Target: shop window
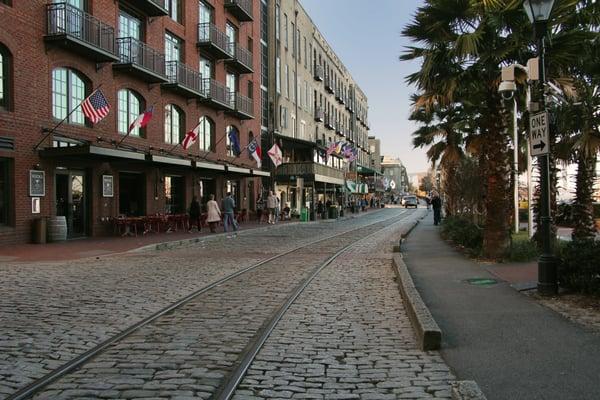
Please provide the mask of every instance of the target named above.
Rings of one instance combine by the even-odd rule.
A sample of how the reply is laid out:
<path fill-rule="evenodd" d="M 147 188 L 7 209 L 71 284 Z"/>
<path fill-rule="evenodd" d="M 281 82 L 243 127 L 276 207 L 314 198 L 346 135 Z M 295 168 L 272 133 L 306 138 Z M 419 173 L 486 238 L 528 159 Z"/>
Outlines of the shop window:
<path fill-rule="evenodd" d="M 10 206 L 10 201 L 11 197 L 10 192 L 12 186 L 9 181 L 9 159 L 4 158 L 0 158 L 0 226 L 9 224 Z"/>
<path fill-rule="evenodd" d="M 67 68 L 57 68 L 52 71 L 52 107 L 53 117 L 58 120 L 62 120 L 66 118 L 66 122 L 74 124 L 84 124 L 85 118 L 82 110 L 79 106 L 81 102 L 85 99 L 87 88 L 82 75 L 74 70 Z"/>
<path fill-rule="evenodd" d="M 165 176 L 164 191 L 165 189 L 165 204 L 166 208 L 165 212 L 168 214 L 179 214 L 185 212 L 184 195 L 184 178 L 179 176 Z"/>
<path fill-rule="evenodd" d="M 11 101 L 10 103 L 11 96 L 11 92 L 12 84 L 11 86 L 12 72 L 12 58 L 10 53 L 7 48 L 0 44 L 0 109 L 10 110 Z"/>
<path fill-rule="evenodd" d="M 184 134 L 185 120 L 184 112 L 177 106 L 172 104 L 165 105 L 165 143 L 174 144 L 180 143 L 182 139 Z"/>
<path fill-rule="evenodd" d="M 122 89 L 118 91 L 118 132 L 121 134 L 127 134 L 131 123 L 141 114 L 144 108 L 144 102 L 142 97 L 132 90 L 128 89 Z M 135 127 L 129 135 L 142 137 L 145 136 L 145 128 Z"/>
<path fill-rule="evenodd" d="M 205 152 L 214 151 L 213 145 L 214 141 L 214 122 L 209 118 L 205 116 L 202 116 L 199 121 L 198 131 L 199 135 L 198 139 L 199 145 L 200 150 Z"/>

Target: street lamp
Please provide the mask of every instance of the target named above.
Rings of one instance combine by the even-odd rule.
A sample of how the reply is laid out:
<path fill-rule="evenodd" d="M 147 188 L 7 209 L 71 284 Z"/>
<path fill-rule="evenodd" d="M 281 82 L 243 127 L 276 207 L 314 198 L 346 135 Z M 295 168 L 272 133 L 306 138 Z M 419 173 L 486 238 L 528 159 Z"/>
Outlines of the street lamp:
<path fill-rule="evenodd" d="M 558 292 L 557 277 L 557 263 L 552 253 L 551 220 L 550 214 L 549 167 L 549 153 L 540 156 L 540 182 L 541 186 L 540 203 L 541 237 L 542 235 L 542 253 L 538 260 L 538 292 L 542 295 L 553 295 Z M 542 111 L 545 109 L 544 96 L 544 88 L 546 83 L 544 58 L 545 54 L 545 38 L 547 31 L 547 23 L 555 0 L 525 0 L 523 5 L 530 21 L 534 26 L 535 37 L 537 40 L 537 48 L 539 55 L 539 74 L 541 89 L 539 95 L 539 100 Z"/>

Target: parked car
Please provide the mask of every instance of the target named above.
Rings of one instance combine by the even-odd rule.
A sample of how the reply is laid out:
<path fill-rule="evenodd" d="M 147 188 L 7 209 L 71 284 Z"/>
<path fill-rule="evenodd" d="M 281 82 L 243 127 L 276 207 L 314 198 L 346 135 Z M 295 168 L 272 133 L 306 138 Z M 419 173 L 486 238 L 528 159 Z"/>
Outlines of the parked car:
<path fill-rule="evenodd" d="M 412 207 L 418 208 L 418 201 L 416 196 L 407 196 L 403 198 L 403 201 L 405 208 Z"/>

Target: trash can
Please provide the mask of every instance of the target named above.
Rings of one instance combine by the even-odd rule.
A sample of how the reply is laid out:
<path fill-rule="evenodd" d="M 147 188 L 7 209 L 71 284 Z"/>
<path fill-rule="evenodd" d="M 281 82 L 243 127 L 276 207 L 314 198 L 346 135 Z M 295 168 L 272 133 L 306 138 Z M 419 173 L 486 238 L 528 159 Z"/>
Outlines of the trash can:
<path fill-rule="evenodd" d="M 332 205 L 329 207 L 328 214 L 329 219 L 337 219 L 338 217 L 338 210 L 337 206 L 333 205 Z"/>
<path fill-rule="evenodd" d="M 307 222 L 308 220 L 308 209 L 306 208 L 302 208 L 301 210 L 300 221 L 303 222 Z"/>
<path fill-rule="evenodd" d="M 45 244 L 47 240 L 46 229 L 47 231 L 47 222 L 45 218 L 37 218 L 33 220 L 32 229 L 32 242 L 36 244 Z"/>

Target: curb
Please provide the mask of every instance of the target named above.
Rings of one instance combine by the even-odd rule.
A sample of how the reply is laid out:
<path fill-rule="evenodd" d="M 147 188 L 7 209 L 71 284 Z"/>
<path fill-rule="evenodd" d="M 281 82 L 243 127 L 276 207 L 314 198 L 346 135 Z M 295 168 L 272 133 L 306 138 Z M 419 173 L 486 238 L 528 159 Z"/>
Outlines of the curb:
<path fill-rule="evenodd" d="M 483 393 L 475 381 L 456 381 L 452 383 L 452 388 L 451 390 L 452 400 L 487 400 L 486 396 Z"/>

